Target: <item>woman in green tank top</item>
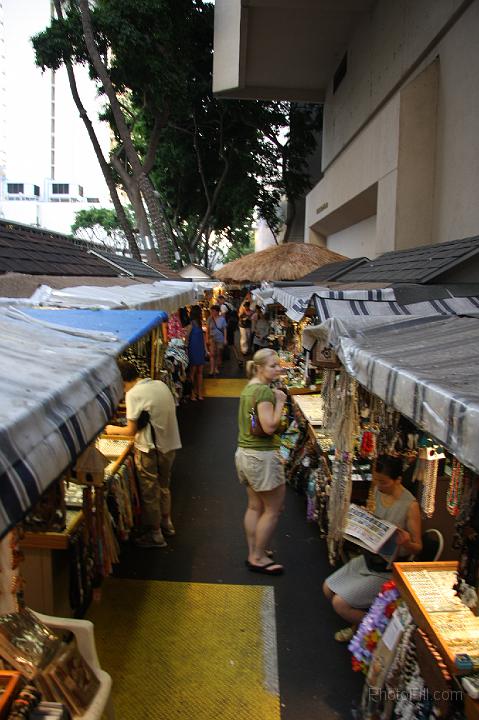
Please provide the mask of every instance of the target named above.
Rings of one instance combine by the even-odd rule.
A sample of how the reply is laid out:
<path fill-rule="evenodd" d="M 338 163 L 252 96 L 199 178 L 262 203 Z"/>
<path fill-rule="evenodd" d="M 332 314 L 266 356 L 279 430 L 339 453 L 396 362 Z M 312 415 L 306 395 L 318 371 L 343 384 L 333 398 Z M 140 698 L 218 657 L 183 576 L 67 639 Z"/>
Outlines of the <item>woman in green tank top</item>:
<path fill-rule="evenodd" d="M 276 526 L 283 507 L 285 492 L 285 482 L 284 471 L 279 452 L 279 438 L 276 432 L 281 422 L 282 412 L 286 399 L 286 394 L 277 389 L 272 390 L 269 385 L 279 377 L 281 371 L 278 355 L 272 349 L 262 349 L 255 353 L 252 361 L 247 362 L 247 373 L 250 381 L 241 393 L 238 416 L 238 446 L 235 456 L 235 463 L 240 482 L 246 486 L 248 504 L 244 518 L 244 525 L 248 549 L 247 567 L 250 571 L 271 575 L 280 575 L 283 571 L 283 566 L 273 561 L 267 548 Z M 256 413 L 264 433 L 260 436 L 251 434 L 251 409 L 256 407 Z"/>

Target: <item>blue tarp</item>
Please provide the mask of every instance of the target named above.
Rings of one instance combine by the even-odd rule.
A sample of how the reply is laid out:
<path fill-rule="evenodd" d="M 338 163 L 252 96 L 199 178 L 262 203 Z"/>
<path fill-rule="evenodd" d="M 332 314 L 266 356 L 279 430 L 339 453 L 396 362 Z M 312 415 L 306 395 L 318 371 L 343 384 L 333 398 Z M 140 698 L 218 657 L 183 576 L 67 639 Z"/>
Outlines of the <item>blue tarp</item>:
<path fill-rule="evenodd" d="M 135 342 L 160 324 L 167 321 L 168 317 L 167 312 L 152 310 L 137 311 L 133 310 L 92 310 L 70 309 L 38 309 L 22 308 L 22 312 L 31 317 L 46 322 L 78 329 L 92 331 L 110 332 L 128 344 Z"/>

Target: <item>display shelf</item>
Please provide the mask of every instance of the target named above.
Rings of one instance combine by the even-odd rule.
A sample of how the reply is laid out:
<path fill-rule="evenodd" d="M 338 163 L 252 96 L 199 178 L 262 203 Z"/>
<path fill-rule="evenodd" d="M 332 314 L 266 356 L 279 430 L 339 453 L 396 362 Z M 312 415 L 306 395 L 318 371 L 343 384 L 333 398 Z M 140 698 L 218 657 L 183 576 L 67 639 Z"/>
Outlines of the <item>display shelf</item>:
<path fill-rule="evenodd" d="M 101 435 L 100 441 L 105 439 L 112 440 L 119 440 L 124 441 L 125 445 L 124 449 L 120 453 L 120 454 L 113 458 L 110 464 L 105 469 L 105 477 L 109 477 L 114 475 L 132 450 L 134 446 L 134 438 L 132 437 L 109 435 Z"/>
<path fill-rule="evenodd" d="M 61 532 L 26 532 L 23 538 L 20 542 L 20 548 L 25 549 L 38 548 L 52 550 L 64 550 L 68 549 L 70 537 L 76 533 L 83 521 L 83 513 L 80 509 L 79 511 L 69 511 L 67 515 L 67 524 L 65 530 Z"/>
<path fill-rule="evenodd" d="M 9 717 L 9 709 L 12 702 L 16 695 L 18 689 L 21 683 L 21 674 L 17 671 L 9 671 L 4 669 L 0 671 L 0 718 L 5 718 Z"/>
<path fill-rule="evenodd" d="M 323 402 L 320 394 L 317 393 L 304 396 L 294 396 L 294 402 L 310 425 L 314 426 L 318 426 L 322 425 L 323 409 Z"/>
<path fill-rule="evenodd" d="M 50 550 L 64 550 L 68 549 L 70 539 L 78 530 L 83 521 L 83 513 L 80 509 L 76 511 L 68 511 L 67 516 L 67 522 L 65 530 L 61 532 L 26 532 L 20 543 L 22 549 L 38 548 Z M 104 437 L 110 439 L 119 439 L 125 442 L 125 447 L 117 457 L 109 464 L 105 470 L 105 477 L 110 476 L 115 474 L 133 447 L 133 438 L 129 438 L 124 436 L 105 436 Z"/>
<path fill-rule="evenodd" d="M 307 394 L 320 393 L 321 389 L 321 384 L 316 384 L 316 385 L 304 387 L 297 387 L 293 386 L 289 387 L 287 386 L 288 393 L 291 395 L 300 395 Z"/>
<path fill-rule="evenodd" d="M 471 651 L 467 644 L 470 640 L 469 636 L 464 638 L 465 647 L 460 646 L 461 640 L 448 640 L 441 628 L 444 623 L 444 618 L 449 615 L 467 634 L 466 626 L 468 622 L 475 625 L 477 620 L 472 611 L 461 603 L 460 599 L 455 596 L 451 586 L 451 594 L 442 594 L 439 585 L 437 591 L 432 593 L 427 589 L 426 596 L 417 581 L 418 571 L 428 571 L 434 581 L 434 573 L 456 573 L 458 563 L 454 561 L 434 562 L 417 563 L 413 562 L 393 564 L 393 576 L 400 592 L 407 604 L 415 623 L 426 632 L 436 646 L 449 670 L 452 675 L 468 674 L 459 671 L 454 662 L 456 654 L 463 652 L 470 653 Z M 429 609 L 425 597 L 429 598 Z"/>

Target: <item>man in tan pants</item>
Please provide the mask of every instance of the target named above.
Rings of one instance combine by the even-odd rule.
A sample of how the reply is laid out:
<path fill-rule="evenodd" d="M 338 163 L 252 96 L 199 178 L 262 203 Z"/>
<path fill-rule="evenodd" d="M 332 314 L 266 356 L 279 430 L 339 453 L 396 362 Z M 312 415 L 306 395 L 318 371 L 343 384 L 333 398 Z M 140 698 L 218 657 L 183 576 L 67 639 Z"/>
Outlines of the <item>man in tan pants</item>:
<path fill-rule="evenodd" d="M 135 436 L 135 463 L 140 489 L 142 504 L 142 523 L 145 533 L 135 542 L 142 547 L 167 547 L 164 535 L 175 535 L 175 530 L 171 518 L 171 502 L 170 483 L 171 471 L 177 449 L 181 449 L 181 443 L 176 415 L 176 409 L 173 397 L 167 385 L 161 381 L 147 378 L 141 379 L 136 368 L 131 362 L 120 361 L 119 366 L 124 384 L 125 392 L 127 425 L 123 427 L 109 425 L 104 429 L 107 434 Z"/>

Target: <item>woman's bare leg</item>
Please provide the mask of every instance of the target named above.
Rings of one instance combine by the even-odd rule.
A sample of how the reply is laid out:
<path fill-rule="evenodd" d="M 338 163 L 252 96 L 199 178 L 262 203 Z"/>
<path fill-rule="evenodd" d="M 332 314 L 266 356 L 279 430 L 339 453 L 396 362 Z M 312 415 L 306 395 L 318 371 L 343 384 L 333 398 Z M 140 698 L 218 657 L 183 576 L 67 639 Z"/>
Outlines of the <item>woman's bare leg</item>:
<path fill-rule="evenodd" d="M 251 563 L 255 565 L 264 565 L 268 564 L 272 561 L 265 552 L 269 544 L 283 508 L 286 489 L 284 483 L 273 490 L 258 493 L 264 506 L 264 510 L 258 519 L 256 526 L 253 555 L 248 558 Z"/>
<path fill-rule="evenodd" d="M 202 400 L 203 398 L 203 366 L 201 365 L 197 367 L 196 381 L 197 379 L 197 395 L 198 399 Z"/>
<path fill-rule="evenodd" d="M 259 518 L 260 518 L 264 510 L 264 506 L 260 493 L 256 493 L 253 489 L 247 486 L 246 489 L 247 491 L 248 503 L 244 518 L 244 525 L 248 548 L 248 559 L 251 561 L 255 554 L 256 530 Z"/>
<path fill-rule="evenodd" d="M 210 375 L 213 375 L 216 368 L 215 369 L 216 357 L 216 344 L 213 342 L 211 342 L 209 347 Z"/>
<path fill-rule="evenodd" d="M 191 392 L 191 400 L 195 400 L 197 396 L 196 385 L 197 366 L 192 365 L 190 368 L 190 372 Z"/>
<path fill-rule="evenodd" d="M 366 613 L 365 611 L 351 606 L 341 597 L 339 595 L 335 594 L 332 599 L 332 605 L 337 614 L 350 624 L 356 626 L 361 622 Z"/>
<path fill-rule="evenodd" d="M 216 364 L 215 373 L 219 373 L 221 368 L 222 362 L 223 350 L 221 346 L 217 346 L 216 360 Z"/>

